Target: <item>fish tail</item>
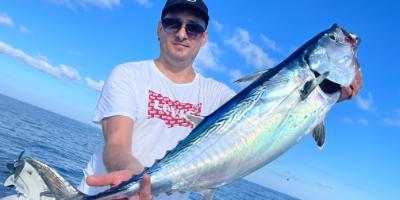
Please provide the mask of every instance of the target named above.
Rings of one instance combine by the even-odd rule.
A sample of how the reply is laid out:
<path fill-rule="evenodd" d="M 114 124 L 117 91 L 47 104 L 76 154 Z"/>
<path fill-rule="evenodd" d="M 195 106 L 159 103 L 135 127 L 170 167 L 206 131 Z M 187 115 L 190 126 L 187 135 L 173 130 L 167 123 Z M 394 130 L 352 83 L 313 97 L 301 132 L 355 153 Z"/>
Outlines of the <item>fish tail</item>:
<path fill-rule="evenodd" d="M 14 186 L 19 193 L 26 197 L 30 199 L 54 198 L 58 200 L 87 200 L 91 198 L 78 190 L 74 187 L 66 180 L 53 169 L 43 163 L 39 161 L 27 158 L 28 159 L 19 159 L 13 163 L 8 164 L 8 168 L 12 173 L 3 184 L 8 187 Z"/>

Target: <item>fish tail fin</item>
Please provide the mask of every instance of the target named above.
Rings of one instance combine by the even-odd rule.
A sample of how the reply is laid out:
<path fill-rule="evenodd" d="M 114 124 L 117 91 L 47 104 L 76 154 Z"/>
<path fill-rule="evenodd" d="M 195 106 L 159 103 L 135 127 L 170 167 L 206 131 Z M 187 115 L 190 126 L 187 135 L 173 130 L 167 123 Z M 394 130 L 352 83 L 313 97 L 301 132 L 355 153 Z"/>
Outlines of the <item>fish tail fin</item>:
<path fill-rule="evenodd" d="M 82 200 L 86 200 L 91 198 L 78 190 L 74 187 L 53 169 L 37 160 L 29 159 L 19 159 L 13 163 L 8 164 L 8 167 L 12 174 L 8 177 L 4 183 L 4 186 L 9 187 L 13 187 L 22 195 L 30 199 L 41 199 L 44 197 L 48 197 L 58 199 L 73 200 L 71 199 Z"/>

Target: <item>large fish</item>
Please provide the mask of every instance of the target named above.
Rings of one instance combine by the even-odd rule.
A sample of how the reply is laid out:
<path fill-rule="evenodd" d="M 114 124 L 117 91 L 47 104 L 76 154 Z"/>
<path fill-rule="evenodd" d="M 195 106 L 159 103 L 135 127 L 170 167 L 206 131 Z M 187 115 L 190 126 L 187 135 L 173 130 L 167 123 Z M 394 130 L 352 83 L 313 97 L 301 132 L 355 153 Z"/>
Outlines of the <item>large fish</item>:
<path fill-rule="evenodd" d="M 110 199 L 127 197 L 138 192 L 140 187 L 140 182 L 144 174 L 150 175 L 152 194 L 194 191 L 203 191 L 206 197 L 211 197 L 214 190 L 239 178 L 245 176 L 269 163 L 304 138 L 307 134 L 311 132 L 319 147 L 323 146 L 325 139 L 324 119 L 327 113 L 339 99 L 341 87 L 350 85 L 359 69 L 357 58 L 358 37 L 335 24 L 332 27 L 314 37 L 281 63 L 274 68 L 253 74 L 238 81 L 254 81 L 234 97 L 210 115 L 202 119 L 189 116 L 194 121 L 200 122 L 193 131 L 171 151 L 167 152 L 164 158 L 155 162 L 153 166 L 145 169 L 143 173 L 134 177 L 116 187 L 93 196 L 87 196 L 79 192 L 64 181 L 58 178 L 59 182 L 52 180 L 58 177 L 42 163 L 32 160 L 27 160 L 34 168 L 41 169 L 40 176 L 44 177 L 49 191 L 45 194 L 60 199 Z"/>

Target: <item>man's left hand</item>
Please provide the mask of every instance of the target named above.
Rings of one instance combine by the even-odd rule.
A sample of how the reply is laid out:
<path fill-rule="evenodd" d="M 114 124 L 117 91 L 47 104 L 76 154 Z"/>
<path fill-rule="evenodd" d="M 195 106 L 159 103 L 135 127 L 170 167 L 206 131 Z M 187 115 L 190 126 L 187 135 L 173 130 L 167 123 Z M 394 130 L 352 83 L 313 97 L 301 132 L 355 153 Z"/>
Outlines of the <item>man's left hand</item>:
<path fill-rule="evenodd" d="M 122 171 L 117 171 L 102 175 L 95 175 L 89 176 L 86 180 L 88 185 L 100 187 L 101 186 L 109 186 L 114 187 L 118 186 L 121 182 L 129 180 L 132 176 L 133 175 L 132 171 L 128 170 L 120 170 Z M 150 176 L 146 175 L 144 175 L 142 181 L 142 185 L 138 194 L 133 196 L 128 199 L 130 200 L 151 200 L 152 198 L 151 189 L 151 185 Z"/>
<path fill-rule="evenodd" d="M 339 102 L 351 99 L 357 95 L 363 86 L 361 68 L 359 68 L 353 81 L 350 86 L 346 87 L 342 87 L 341 91 L 341 95 L 338 101 Z"/>

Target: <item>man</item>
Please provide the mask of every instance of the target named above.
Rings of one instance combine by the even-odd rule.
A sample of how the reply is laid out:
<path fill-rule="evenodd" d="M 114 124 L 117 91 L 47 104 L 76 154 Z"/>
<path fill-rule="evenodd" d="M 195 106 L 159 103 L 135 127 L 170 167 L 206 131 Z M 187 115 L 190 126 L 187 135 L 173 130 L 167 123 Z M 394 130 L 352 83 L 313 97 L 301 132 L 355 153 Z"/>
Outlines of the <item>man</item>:
<path fill-rule="evenodd" d="M 168 150 L 174 148 L 179 141 L 186 137 L 193 128 L 193 124 L 186 119 L 186 114 L 204 116 L 208 115 L 233 96 L 234 92 L 224 85 L 213 80 L 205 78 L 193 70 L 193 62 L 201 47 L 207 42 L 208 34 L 207 27 L 209 19 L 207 7 L 202 0 L 168 0 L 162 12 L 161 21 L 158 25 L 157 32 L 160 45 L 160 54 L 157 60 L 123 64 L 115 68 L 104 86 L 102 94 L 95 112 L 94 121 L 101 122 L 105 140 L 105 146 L 98 149 L 91 159 L 85 172 L 85 177 L 80 186 L 80 190 L 89 194 L 95 194 L 128 179 L 135 174 L 139 174 L 144 168 L 152 165 L 156 159 L 162 158 Z M 361 80 L 361 72 L 359 72 L 351 87 L 342 89 L 342 95 L 341 100 L 356 96 L 362 85 Z M 149 177 L 144 177 L 140 194 L 132 199 L 151 199 L 150 182 Z M 189 194 L 173 194 L 172 196 L 161 195 L 156 199 L 186 199 Z"/>
<path fill-rule="evenodd" d="M 121 181 L 141 172 L 144 167 L 149 167 L 158 159 L 162 158 L 168 150 L 173 149 L 179 141 L 187 136 L 194 126 L 187 118 L 186 114 L 202 116 L 208 115 L 233 96 L 234 92 L 224 85 L 195 72 L 193 68 L 193 62 L 201 47 L 207 42 L 208 34 L 207 27 L 209 19 L 207 6 L 200 0 L 168 0 L 163 10 L 161 20 L 158 25 L 157 32 L 160 45 L 160 55 L 156 60 L 128 63 L 119 66 L 115 68 L 106 82 L 95 112 L 94 121 L 102 124 L 105 142 L 105 146 L 97 149 L 84 171 L 87 183 L 83 180 L 79 189 L 88 194 L 94 194 L 104 190 L 109 187 L 91 187 L 98 186 L 118 185 Z M 189 194 L 174 194 L 170 196 L 161 195 L 155 199 L 186 199 Z M 149 190 L 145 188 L 141 194 L 141 199 L 150 199 Z M 108 172 L 112 172 L 104 176 L 88 176 L 96 174 L 104 174 Z M 150 181 L 146 178 L 143 185 L 148 186 Z"/>

